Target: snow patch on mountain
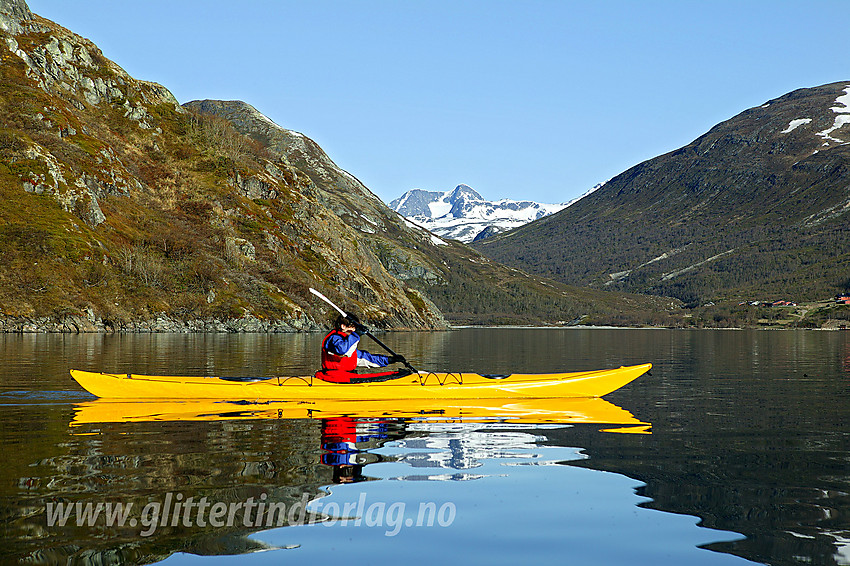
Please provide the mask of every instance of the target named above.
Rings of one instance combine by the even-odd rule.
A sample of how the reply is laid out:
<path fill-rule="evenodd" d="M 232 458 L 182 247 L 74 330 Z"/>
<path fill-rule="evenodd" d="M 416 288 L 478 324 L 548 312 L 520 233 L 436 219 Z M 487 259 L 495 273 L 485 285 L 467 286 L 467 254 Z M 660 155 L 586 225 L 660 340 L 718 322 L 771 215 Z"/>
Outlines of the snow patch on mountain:
<path fill-rule="evenodd" d="M 791 121 L 786 129 L 780 132 L 781 134 L 785 134 L 789 133 L 793 131 L 800 126 L 810 123 L 813 120 L 810 118 L 804 118 L 802 119 L 796 119 Z"/>
<path fill-rule="evenodd" d="M 840 104 L 843 106 L 835 106 L 830 108 L 834 113 L 839 114 L 835 119 L 832 127 L 816 134 L 826 140 L 823 145 L 829 145 L 830 141 L 844 143 L 844 141 L 831 135 L 834 131 L 839 129 L 845 125 L 850 123 L 850 84 L 844 89 L 844 94 L 839 96 L 836 100 L 836 104 Z"/>
<path fill-rule="evenodd" d="M 389 203 L 390 207 L 404 217 L 440 236 L 459 240 L 466 243 L 472 242 L 479 236 L 488 237 L 507 230 L 512 229 L 559 211 L 599 188 L 601 183 L 580 197 L 569 202 L 557 204 L 544 204 L 531 201 L 519 201 L 508 199 L 488 201 L 467 185 L 461 184 L 451 191 L 443 192 L 414 189 Z"/>

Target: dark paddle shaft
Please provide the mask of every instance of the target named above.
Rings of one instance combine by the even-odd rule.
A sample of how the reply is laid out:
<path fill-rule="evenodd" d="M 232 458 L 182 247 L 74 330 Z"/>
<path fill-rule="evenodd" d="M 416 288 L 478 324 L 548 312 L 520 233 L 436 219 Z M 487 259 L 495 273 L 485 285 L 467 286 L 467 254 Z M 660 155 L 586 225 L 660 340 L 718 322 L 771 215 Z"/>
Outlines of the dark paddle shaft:
<path fill-rule="evenodd" d="M 310 292 L 326 302 L 343 316 L 346 317 L 348 316 L 343 310 L 336 305 L 320 292 L 310 287 Z M 374 341 L 388 352 L 391 356 L 399 356 L 376 337 L 366 328 L 362 326 L 363 333 L 371 337 Z M 405 358 L 404 366 L 414 373 L 419 373 Z"/>
<path fill-rule="evenodd" d="M 397 354 L 376 337 L 372 333 L 365 329 L 365 334 L 372 338 L 375 342 L 383 348 L 392 356 L 397 356 Z M 410 371 L 414 373 L 418 373 L 418 371 L 405 359 L 403 363 Z"/>

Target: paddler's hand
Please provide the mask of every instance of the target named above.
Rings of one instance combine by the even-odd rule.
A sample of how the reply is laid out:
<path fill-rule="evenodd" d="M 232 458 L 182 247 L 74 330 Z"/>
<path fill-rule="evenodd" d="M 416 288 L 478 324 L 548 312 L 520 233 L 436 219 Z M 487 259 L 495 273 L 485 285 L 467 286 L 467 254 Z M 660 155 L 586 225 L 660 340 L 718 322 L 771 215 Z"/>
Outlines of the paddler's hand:
<path fill-rule="evenodd" d="M 404 356 L 400 355 L 394 355 L 389 357 L 389 362 L 390 364 L 395 363 L 406 363 L 406 360 Z"/>
<path fill-rule="evenodd" d="M 356 332 L 361 335 L 368 334 L 369 330 L 365 325 L 358 323 L 354 325 L 355 329 Z"/>

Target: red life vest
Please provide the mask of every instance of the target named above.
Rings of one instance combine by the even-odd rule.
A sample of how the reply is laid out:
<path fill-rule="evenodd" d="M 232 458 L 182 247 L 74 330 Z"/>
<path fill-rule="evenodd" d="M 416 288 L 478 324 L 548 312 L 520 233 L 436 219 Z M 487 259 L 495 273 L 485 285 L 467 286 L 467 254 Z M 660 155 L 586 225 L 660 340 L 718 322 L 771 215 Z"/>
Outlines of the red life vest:
<path fill-rule="evenodd" d="M 330 418 L 322 419 L 321 430 L 322 443 L 349 443 L 353 445 L 357 442 L 357 421 L 351 417 L 334 417 Z"/>
<path fill-rule="evenodd" d="M 322 371 L 317 373 L 317 377 L 326 381 L 341 383 L 349 383 L 352 377 L 357 375 L 353 372 L 357 366 L 357 351 L 355 347 L 348 356 L 335 354 L 327 350 L 327 345 L 328 339 L 335 333 L 347 338 L 345 334 L 334 329 L 325 336 L 322 343 L 321 357 L 322 359 Z"/>
<path fill-rule="evenodd" d="M 358 364 L 358 354 L 356 345 L 349 350 L 349 355 L 339 355 L 328 351 L 327 346 L 328 339 L 335 333 L 347 338 L 345 334 L 336 330 L 332 330 L 323 339 L 321 352 L 322 362 L 322 369 L 314 375 L 317 379 L 335 383 L 363 383 L 373 381 L 385 381 L 411 374 L 407 370 L 360 374 L 355 371 Z"/>

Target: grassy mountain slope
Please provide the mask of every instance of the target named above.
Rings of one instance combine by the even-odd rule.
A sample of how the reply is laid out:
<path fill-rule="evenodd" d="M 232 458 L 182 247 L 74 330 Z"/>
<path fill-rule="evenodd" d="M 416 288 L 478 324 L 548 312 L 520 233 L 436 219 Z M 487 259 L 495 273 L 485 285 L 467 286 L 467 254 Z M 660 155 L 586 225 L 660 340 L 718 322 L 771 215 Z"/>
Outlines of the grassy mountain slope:
<path fill-rule="evenodd" d="M 693 305 L 720 300 L 767 299 L 818 300 L 850 288 L 850 126 L 850 83 L 843 82 L 792 92 L 721 123 L 689 145 L 633 167 L 563 212 L 473 246 L 498 261 L 572 284 L 676 297 Z"/>

